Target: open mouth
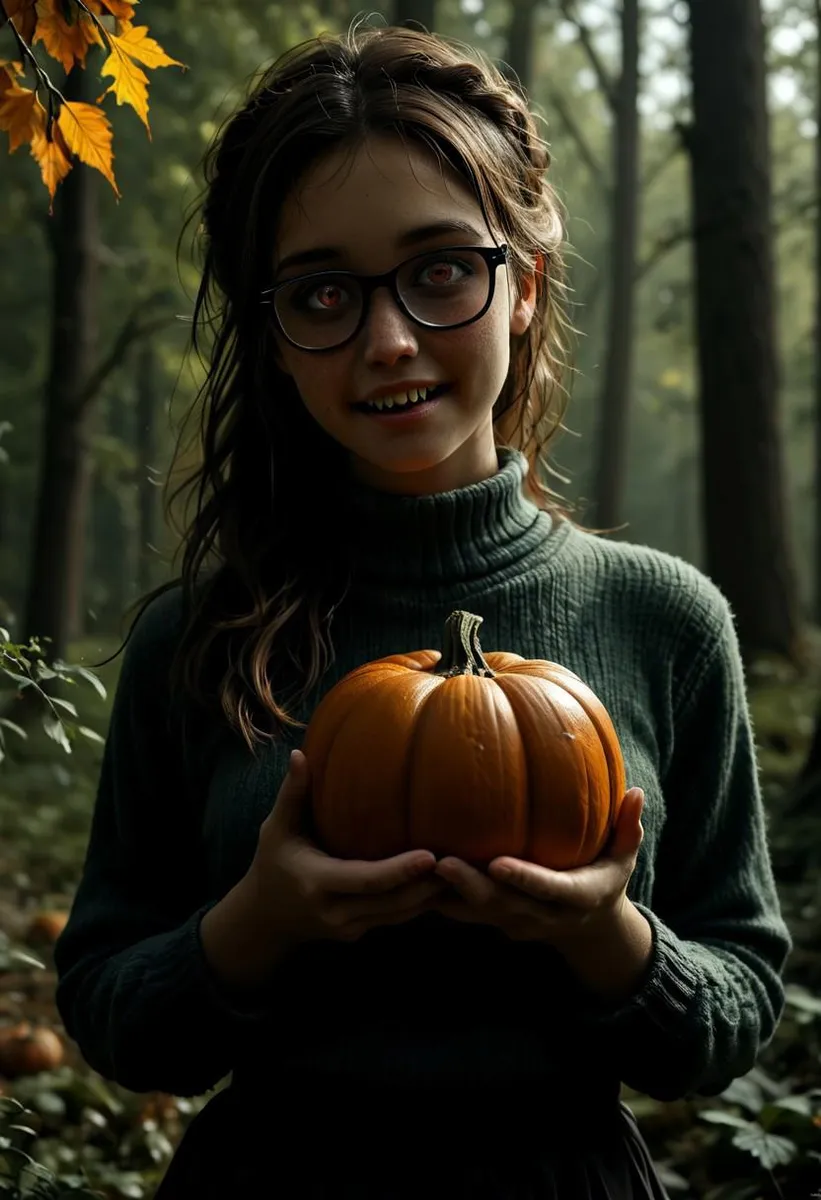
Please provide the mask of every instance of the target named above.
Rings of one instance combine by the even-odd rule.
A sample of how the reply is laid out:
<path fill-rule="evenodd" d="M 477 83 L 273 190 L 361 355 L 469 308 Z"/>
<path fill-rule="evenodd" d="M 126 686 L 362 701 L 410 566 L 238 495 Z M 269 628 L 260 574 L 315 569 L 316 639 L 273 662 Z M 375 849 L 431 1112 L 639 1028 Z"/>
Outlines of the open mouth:
<path fill-rule="evenodd" d="M 412 389 L 407 392 L 384 397 L 372 402 L 364 402 L 354 405 L 356 411 L 368 414 L 387 416 L 397 416 L 420 410 L 439 398 L 449 390 L 450 385 L 446 383 L 430 388 Z"/>

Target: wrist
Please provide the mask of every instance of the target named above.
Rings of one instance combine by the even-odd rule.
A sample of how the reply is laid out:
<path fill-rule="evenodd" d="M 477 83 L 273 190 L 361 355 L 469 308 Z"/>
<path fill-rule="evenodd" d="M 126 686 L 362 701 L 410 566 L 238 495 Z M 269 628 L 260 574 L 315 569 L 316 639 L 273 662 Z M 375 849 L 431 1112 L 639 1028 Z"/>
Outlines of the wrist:
<path fill-rule="evenodd" d="M 259 901 L 254 879 L 249 874 L 242 878 L 201 920 L 199 930 L 200 940 L 207 963 L 219 981 L 229 990 L 242 995 L 263 986 L 277 965 L 293 948 L 291 940 L 265 912 Z"/>
<path fill-rule="evenodd" d="M 653 950 L 653 934 L 651 925 L 630 900 L 625 897 L 622 904 L 602 919 L 556 947 L 578 980 L 590 991 L 601 998 L 614 1003 L 623 1003 L 634 995 L 644 983 L 651 963 Z"/>

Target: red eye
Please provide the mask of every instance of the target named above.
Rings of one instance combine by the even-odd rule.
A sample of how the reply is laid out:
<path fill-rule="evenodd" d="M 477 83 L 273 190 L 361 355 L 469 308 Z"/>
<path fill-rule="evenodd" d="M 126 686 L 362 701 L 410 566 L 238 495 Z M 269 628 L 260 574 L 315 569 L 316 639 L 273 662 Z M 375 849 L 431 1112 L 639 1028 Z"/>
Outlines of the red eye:
<path fill-rule="evenodd" d="M 343 300 L 343 293 L 340 287 L 333 285 L 327 285 L 317 290 L 315 296 L 318 301 L 320 306 L 327 309 L 336 308 Z"/>

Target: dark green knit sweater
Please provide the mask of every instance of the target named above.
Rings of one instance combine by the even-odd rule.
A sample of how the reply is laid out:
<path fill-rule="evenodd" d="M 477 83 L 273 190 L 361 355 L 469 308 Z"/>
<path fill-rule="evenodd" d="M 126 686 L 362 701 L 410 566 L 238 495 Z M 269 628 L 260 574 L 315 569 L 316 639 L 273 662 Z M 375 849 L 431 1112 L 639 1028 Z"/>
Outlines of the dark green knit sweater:
<path fill-rule="evenodd" d="M 783 1011 L 781 971 L 791 944 L 774 888 L 741 664 L 730 610 L 716 587 L 690 564 L 651 549 L 603 540 L 543 514 L 522 496 L 523 458 L 503 450 L 497 476 L 455 492 L 420 498 L 396 497 L 351 484 L 347 524 L 355 582 L 334 619 L 336 661 L 321 691 L 362 662 L 393 652 L 439 646 L 444 619 L 456 607 L 482 615 L 482 646 L 560 662 L 583 678 L 607 706 L 621 740 L 629 785 L 645 789 L 645 836 L 628 893 L 653 927 L 652 966 L 639 993 L 615 1008 L 586 995 L 558 954 L 542 944 L 513 942 L 497 929 L 454 922 L 432 913 L 405 925 L 373 930 L 355 944 L 320 942 L 303 946 L 278 968 L 253 1011 L 236 1011 L 210 973 L 197 936 L 200 918 L 246 871 L 295 742 L 265 750 L 256 762 L 232 734 L 191 724 L 186 746 L 169 700 L 167 675 L 182 610 L 177 588 L 156 600 L 141 619 L 126 650 L 106 746 L 86 865 L 67 927 L 57 945 L 58 1003 L 66 1028 L 94 1069 L 136 1091 L 159 1089 L 182 1095 L 204 1093 L 229 1073 L 297 1071 L 303 1080 L 447 1082 L 514 1085 L 525 1080 L 559 1084 L 570 1073 L 618 1080 L 658 1098 L 717 1093 L 752 1066 Z"/>

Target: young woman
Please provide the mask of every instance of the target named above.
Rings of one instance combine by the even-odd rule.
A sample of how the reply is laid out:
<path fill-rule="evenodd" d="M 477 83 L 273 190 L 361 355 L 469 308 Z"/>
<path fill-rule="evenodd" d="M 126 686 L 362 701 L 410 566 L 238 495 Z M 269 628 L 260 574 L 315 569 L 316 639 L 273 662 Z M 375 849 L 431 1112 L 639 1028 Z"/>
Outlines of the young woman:
<path fill-rule="evenodd" d="M 201 465 L 190 480 L 195 509 L 186 536 L 181 580 L 152 596 L 131 630 L 115 700 L 84 872 L 57 954 L 59 1012 L 90 1065 L 128 1088 L 195 1096 L 232 1077 L 191 1124 L 159 1190 L 160 1199 L 219 1197 L 663 1197 L 664 1190 L 631 1114 L 618 1095 L 622 1082 L 662 1100 L 718 1093 L 752 1066 L 783 1011 L 782 969 L 790 944 L 774 887 L 738 645 L 728 603 L 706 577 L 680 559 L 578 529 L 540 477 L 542 456 L 562 418 L 563 218 L 547 178 L 548 154 L 523 99 L 488 62 L 446 40 L 403 29 L 358 30 L 309 42 L 278 60 L 223 131 L 210 157 L 202 225 L 206 253 L 195 323 L 214 335 L 202 404 Z M 317 701 L 350 669 L 383 655 L 440 645 L 444 619 L 457 607 L 482 615 L 483 646 L 562 663 L 584 679 L 612 714 L 630 782 L 610 844 L 592 866 L 556 873 L 524 860 L 498 859 L 483 870 L 420 846 L 385 861 L 339 861 L 309 836 L 310 762 L 298 751 Z"/>

